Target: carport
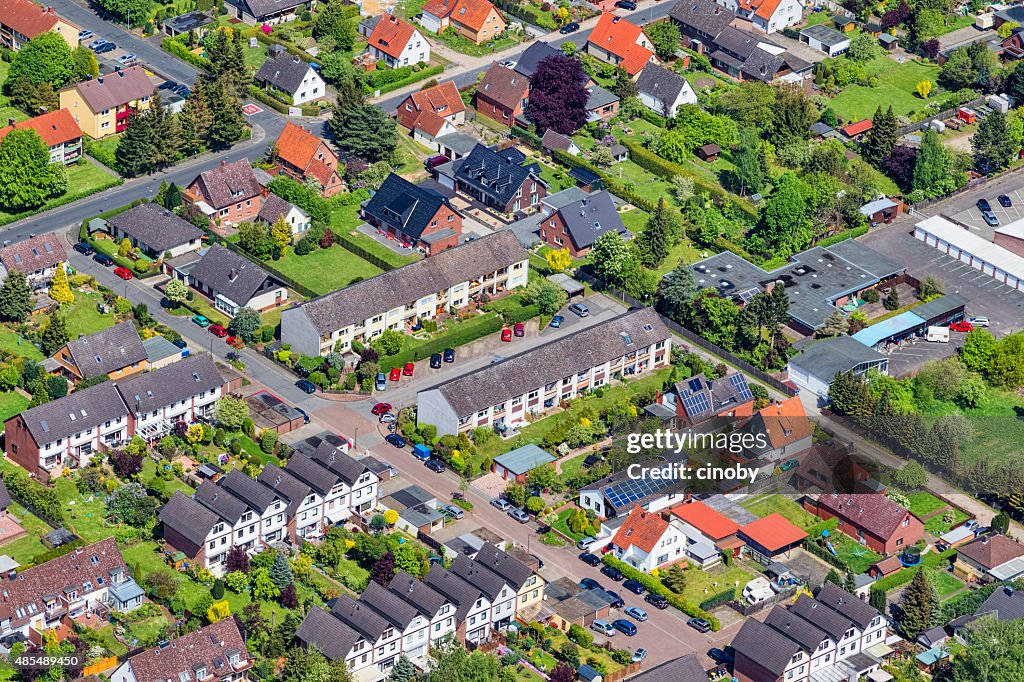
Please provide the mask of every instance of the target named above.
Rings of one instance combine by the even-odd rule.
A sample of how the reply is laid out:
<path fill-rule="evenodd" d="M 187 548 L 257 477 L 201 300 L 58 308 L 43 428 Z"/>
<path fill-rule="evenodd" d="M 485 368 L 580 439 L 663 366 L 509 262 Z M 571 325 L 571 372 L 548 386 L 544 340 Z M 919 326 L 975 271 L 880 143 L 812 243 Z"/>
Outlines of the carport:
<path fill-rule="evenodd" d="M 563 273 L 558 273 L 548 277 L 547 279 L 561 288 L 565 291 L 570 299 L 575 296 L 585 294 L 585 285 Z"/>
<path fill-rule="evenodd" d="M 962 319 L 965 313 L 966 299 L 956 294 L 948 294 L 927 302 L 915 308 L 913 312 L 925 321 L 928 326 L 947 326 L 952 322 Z"/>
<path fill-rule="evenodd" d="M 924 329 L 927 325 L 923 318 L 911 311 L 907 311 L 886 320 L 877 323 L 859 331 L 850 337 L 870 348 L 876 348 L 893 343 L 900 343 Z"/>

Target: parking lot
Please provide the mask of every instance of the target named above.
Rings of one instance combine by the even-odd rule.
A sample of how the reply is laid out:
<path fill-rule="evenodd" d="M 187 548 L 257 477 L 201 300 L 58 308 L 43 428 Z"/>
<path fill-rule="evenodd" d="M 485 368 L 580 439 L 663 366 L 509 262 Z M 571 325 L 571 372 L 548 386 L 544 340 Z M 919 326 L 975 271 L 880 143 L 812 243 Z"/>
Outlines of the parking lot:
<path fill-rule="evenodd" d="M 890 375 L 899 378 L 916 373 L 928 360 L 937 360 L 953 355 L 963 343 L 966 333 L 950 332 L 950 343 L 929 342 L 922 338 L 916 338 L 905 343 L 899 348 L 888 353 L 889 363 L 888 371 Z"/>
<path fill-rule="evenodd" d="M 988 201 L 991 207 L 991 211 L 999 221 L 999 226 L 988 226 L 975 203 L 955 213 L 948 213 L 949 217 L 965 225 L 969 226 L 980 236 L 991 241 L 994 229 L 1005 226 L 1018 220 L 1024 219 L 1024 187 L 1014 189 L 1003 188 L 1003 190 L 990 192 L 983 189 L 970 194 L 974 203 L 983 198 Z M 996 197 L 1001 195 L 1006 195 L 1013 204 L 1008 207 L 1001 206 Z"/>

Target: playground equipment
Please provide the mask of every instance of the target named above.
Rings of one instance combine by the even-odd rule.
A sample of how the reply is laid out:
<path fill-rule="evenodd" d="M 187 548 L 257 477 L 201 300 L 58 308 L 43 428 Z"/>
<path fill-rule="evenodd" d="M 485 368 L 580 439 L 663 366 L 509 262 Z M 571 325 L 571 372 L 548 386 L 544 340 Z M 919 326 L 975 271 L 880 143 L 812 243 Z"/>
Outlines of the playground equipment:
<path fill-rule="evenodd" d="M 898 557 L 901 564 L 905 567 L 911 567 L 918 566 L 922 561 L 921 556 L 922 552 L 920 548 L 915 546 L 911 546 L 906 548 Z"/>
<path fill-rule="evenodd" d="M 822 536 L 821 540 L 824 545 L 832 555 L 838 557 L 838 554 L 831 542 L 828 539 L 830 532 L 828 529 L 823 529 L 821 532 Z"/>

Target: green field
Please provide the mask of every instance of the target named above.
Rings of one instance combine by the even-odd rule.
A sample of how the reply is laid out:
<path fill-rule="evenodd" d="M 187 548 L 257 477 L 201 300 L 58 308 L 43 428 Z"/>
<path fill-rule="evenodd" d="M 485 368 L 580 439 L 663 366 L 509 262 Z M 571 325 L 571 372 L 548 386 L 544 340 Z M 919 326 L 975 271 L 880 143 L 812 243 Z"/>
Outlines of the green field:
<path fill-rule="evenodd" d="M 69 202 L 90 193 L 94 193 L 120 183 L 120 181 L 111 174 L 91 163 L 85 162 L 80 165 L 75 164 L 67 167 L 68 181 L 68 188 L 66 193 L 60 196 L 51 198 L 42 207 L 29 213 L 17 214 L 0 209 L 0 225 L 5 224 L 32 214 L 41 212 Z"/>
<path fill-rule="evenodd" d="M 729 566 L 720 564 L 709 569 L 690 568 L 685 571 L 685 587 L 681 595 L 685 599 L 691 603 L 698 604 L 707 599 L 732 587 L 738 596 L 746 584 L 756 576 L 747 570 L 737 565 Z"/>
<path fill-rule="evenodd" d="M 880 84 L 874 88 L 857 85 L 848 86 L 838 95 L 832 99 L 830 106 L 840 118 L 847 122 L 857 121 L 871 116 L 879 105 L 891 105 L 895 114 L 900 116 L 923 108 L 926 102 L 916 95 L 915 88 L 917 83 L 924 80 L 936 82 L 940 66 L 911 61 L 898 64 L 888 57 L 882 56 L 868 64 L 868 74 L 877 76 Z"/>
<path fill-rule="evenodd" d="M 4 421 L 24 410 L 29 405 L 29 399 L 14 391 L 0 393 L 0 421 Z"/>
<path fill-rule="evenodd" d="M 6 327 L 0 326 L 0 350 L 7 351 L 16 355 L 39 361 L 43 360 L 44 356 L 40 350 L 34 345 L 20 336 L 17 332 L 11 330 Z"/>
<path fill-rule="evenodd" d="M 923 491 L 917 491 L 906 494 L 910 503 L 910 511 L 920 518 L 923 518 L 947 506 L 945 502 L 930 493 Z"/>
<path fill-rule="evenodd" d="M 381 269 L 338 245 L 334 245 L 327 249 L 318 249 L 304 256 L 295 255 L 294 249 L 289 249 L 288 254 L 271 264 L 285 275 L 304 285 L 318 294 L 324 294 L 347 286 L 354 281 L 370 278 L 382 273 Z"/>
<path fill-rule="evenodd" d="M 0 104 L 0 128 L 7 126 L 9 119 L 14 119 L 19 122 L 28 119 L 28 116 L 26 115 L 20 110 L 12 106 Z"/>
<path fill-rule="evenodd" d="M 985 457 L 994 461 L 1020 457 L 1021 451 L 1021 443 L 1024 443 L 1024 420 L 1020 416 L 1024 408 L 1024 398 L 1016 392 L 988 386 L 984 404 L 974 408 L 962 408 L 954 403 L 945 401 L 937 401 L 928 408 L 925 417 L 927 424 L 928 418 L 953 414 L 963 414 L 971 423 L 975 431 L 975 437 L 962 448 L 961 457 L 966 462 L 972 462 Z"/>
<path fill-rule="evenodd" d="M 806 530 L 818 522 L 817 518 L 805 510 L 793 500 L 778 494 L 768 494 L 751 498 L 740 503 L 742 507 L 758 517 L 764 517 L 774 513 L 778 513 L 797 526 Z"/>
<path fill-rule="evenodd" d="M 80 335 L 87 335 L 108 328 L 116 322 L 115 317 L 112 313 L 103 314 L 98 311 L 97 306 L 104 299 L 97 293 L 74 290 L 75 301 L 62 311 L 69 332 L 72 338 L 76 338 Z"/>
<path fill-rule="evenodd" d="M 515 37 L 503 35 L 495 41 L 488 41 L 478 44 L 459 34 L 452 34 L 447 32 L 437 37 L 440 41 L 456 52 L 472 56 L 480 56 L 489 55 L 515 46 L 518 42 Z"/>

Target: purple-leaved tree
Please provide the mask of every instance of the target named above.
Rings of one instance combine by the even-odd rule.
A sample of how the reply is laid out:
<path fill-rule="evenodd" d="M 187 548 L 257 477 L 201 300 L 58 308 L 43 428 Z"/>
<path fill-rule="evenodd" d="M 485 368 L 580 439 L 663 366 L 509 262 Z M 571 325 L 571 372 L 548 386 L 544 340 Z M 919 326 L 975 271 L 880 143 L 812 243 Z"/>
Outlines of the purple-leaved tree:
<path fill-rule="evenodd" d="M 563 135 L 570 135 L 583 126 L 587 118 L 587 107 L 588 93 L 586 89 L 587 77 L 579 61 L 563 55 L 554 55 L 540 61 L 534 73 L 526 114 L 527 118 L 536 123 L 540 135 L 550 128 Z"/>

